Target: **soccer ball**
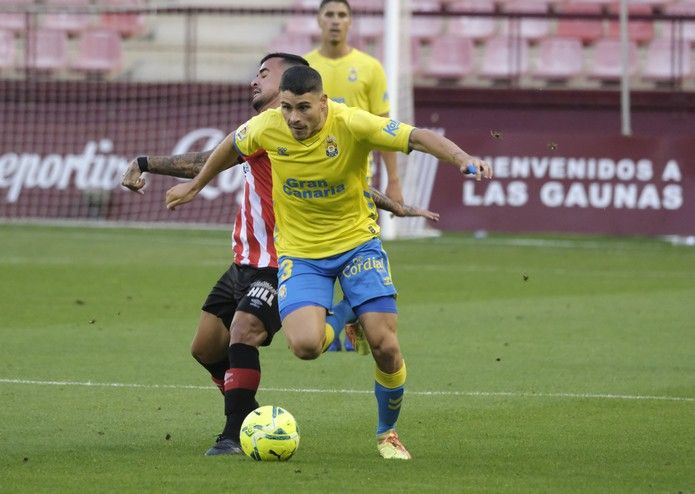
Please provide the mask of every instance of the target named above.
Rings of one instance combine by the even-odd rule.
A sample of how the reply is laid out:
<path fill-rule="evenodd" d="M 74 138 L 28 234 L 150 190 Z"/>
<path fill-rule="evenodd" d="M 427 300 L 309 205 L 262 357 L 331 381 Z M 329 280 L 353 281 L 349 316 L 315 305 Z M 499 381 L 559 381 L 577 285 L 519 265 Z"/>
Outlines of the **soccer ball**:
<path fill-rule="evenodd" d="M 275 406 L 261 406 L 247 415 L 242 424 L 240 435 L 240 443 L 245 454 L 255 460 L 260 461 L 285 461 L 292 457 L 297 449 L 300 438 L 297 424 L 295 418 L 285 409 Z"/>

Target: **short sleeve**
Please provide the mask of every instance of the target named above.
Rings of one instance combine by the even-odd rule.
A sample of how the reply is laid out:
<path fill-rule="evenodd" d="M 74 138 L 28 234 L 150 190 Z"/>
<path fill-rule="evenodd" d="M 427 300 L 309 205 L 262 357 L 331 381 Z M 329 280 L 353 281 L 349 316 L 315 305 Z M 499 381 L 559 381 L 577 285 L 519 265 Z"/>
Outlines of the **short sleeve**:
<path fill-rule="evenodd" d="M 260 126 L 259 115 L 252 118 L 237 128 L 234 134 L 234 146 L 238 153 L 244 156 L 249 156 L 258 151 L 261 147 L 261 145 L 257 138 L 259 134 L 258 130 Z"/>
<path fill-rule="evenodd" d="M 395 120 L 384 117 L 377 116 L 365 111 L 356 109 L 352 109 L 352 114 L 350 117 L 349 125 L 353 134 L 358 140 L 368 142 L 372 147 L 383 150 L 400 151 L 406 153 L 409 151 L 409 140 L 413 127 Z"/>

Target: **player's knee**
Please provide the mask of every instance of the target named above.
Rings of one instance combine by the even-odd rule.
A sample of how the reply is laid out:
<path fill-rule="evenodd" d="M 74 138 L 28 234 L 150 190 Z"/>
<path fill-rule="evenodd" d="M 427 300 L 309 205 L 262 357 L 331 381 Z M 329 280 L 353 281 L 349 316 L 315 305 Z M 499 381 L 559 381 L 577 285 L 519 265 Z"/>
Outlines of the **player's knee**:
<path fill-rule="evenodd" d="M 295 356 L 303 360 L 312 360 L 318 358 L 322 352 L 322 347 L 320 343 L 304 339 L 291 341 L 288 342 L 290 350 L 294 353 Z"/>
<path fill-rule="evenodd" d="M 294 354 L 299 358 L 303 360 L 313 360 L 317 358 L 321 355 L 321 347 L 312 347 L 302 346 L 300 347 L 293 347 L 291 348 Z"/>
<path fill-rule="evenodd" d="M 294 355 L 303 360 L 312 360 L 318 358 L 322 352 L 322 341 L 317 339 L 308 337 L 304 334 L 295 335 L 286 333 L 289 347 L 294 354 Z"/>
<path fill-rule="evenodd" d="M 202 311 L 200 320 L 190 347 L 191 354 L 195 360 L 201 363 L 209 364 L 217 362 L 226 357 L 229 340 L 229 333 L 223 321 L 212 314 Z"/>
<path fill-rule="evenodd" d="M 312 308 L 308 308 L 303 314 L 301 309 L 291 313 L 282 321 L 283 328 L 290 350 L 299 358 L 305 360 L 312 360 L 318 358 L 321 354 L 323 350 L 323 346 L 326 336 L 326 330 L 325 317 L 320 317 L 324 314 L 318 315 L 316 312 L 312 313 Z"/>
<path fill-rule="evenodd" d="M 374 339 L 375 341 L 371 342 L 371 347 L 373 355 L 378 360 L 384 359 L 385 360 L 395 360 L 400 358 L 400 346 L 395 333 L 385 333 Z"/>
<path fill-rule="evenodd" d="M 190 351 L 193 358 L 197 361 L 201 363 L 209 364 L 214 362 L 217 356 L 217 352 L 213 352 L 210 348 L 194 340 L 191 345 Z"/>
<path fill-rule="evenodd" d="M 264 325 L 259 319 L 249 314 L 248 317 L 239 317 L 235 316 L 230 328 L 230 344 L 241 343 L 256 347 L 260 346 L 268 336 Z"/>
<path fill-rule="evenodd" d="M 398 346 L 394 347 L 382 348 L 378 350 L 372 349 L 373 358 L 378 368 L 387 373 L 392 373 L 397 371 L 401 368 L 403 361 L 403 357 Z"/>

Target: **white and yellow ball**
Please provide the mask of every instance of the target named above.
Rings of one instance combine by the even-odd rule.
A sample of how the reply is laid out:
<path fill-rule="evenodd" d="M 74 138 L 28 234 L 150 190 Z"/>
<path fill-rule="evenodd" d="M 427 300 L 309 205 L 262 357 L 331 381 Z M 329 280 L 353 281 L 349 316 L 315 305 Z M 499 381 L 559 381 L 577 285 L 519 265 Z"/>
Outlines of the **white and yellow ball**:
<path fill-rule="evenodd" d="M 285 409 L 275 406 L 261 406 L 248 414 L 241 426 L 240 441 L 242 448 L 246 455 L 257 461 L 286 461 L 296 452 L 300 439 L 298 427 L 295 418 Z"/>

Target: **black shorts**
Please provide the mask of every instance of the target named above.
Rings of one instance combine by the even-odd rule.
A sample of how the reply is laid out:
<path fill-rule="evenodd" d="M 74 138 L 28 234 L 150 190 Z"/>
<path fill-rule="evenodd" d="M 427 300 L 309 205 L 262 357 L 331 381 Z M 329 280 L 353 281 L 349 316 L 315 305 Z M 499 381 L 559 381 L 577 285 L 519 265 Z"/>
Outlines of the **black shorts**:
<path fill-rule="evenodd" d="M 269 336 L 261 345 L 266 346 L 270 344 L 275 333 L 280 329 L 281 325 L 277 297 L 277 268 L 257 268 L 233 264 L 220 278 L 212 289 L 203 306 L 202 310 L 216 316 L 222 320 L 229 329 L 235 312 L 239 310 L 252 314 L 262 321 Z"/>

